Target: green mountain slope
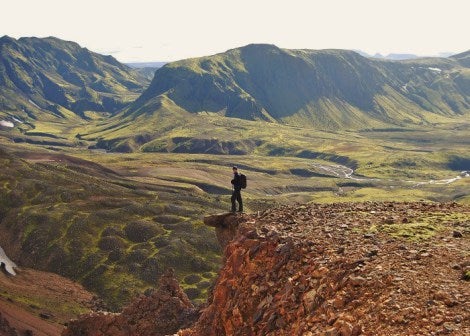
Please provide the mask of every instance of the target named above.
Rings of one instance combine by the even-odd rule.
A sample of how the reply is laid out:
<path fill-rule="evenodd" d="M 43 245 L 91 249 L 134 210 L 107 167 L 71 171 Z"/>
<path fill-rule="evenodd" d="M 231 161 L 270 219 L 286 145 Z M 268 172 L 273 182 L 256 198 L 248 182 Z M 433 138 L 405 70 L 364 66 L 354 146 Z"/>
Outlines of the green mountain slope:
<path fill-rule="evenodd" d="M 351 51 L 341 50 L 285 50 L 272 45 L 249 45 L 212 56 L 184 60 L 167 64 L 156 71 L 154 79 L 147 89 L 136 101 L 115 117 L 84 131 L 84 139 L 98 141 L 98 147 L 119 151 L 159 151 L 237 153 L 251 152 L 261 143 L 270 143 L 273 134 L 266 134 L 271 127 L 266 122 L 310 129 L 336 131 L 431 126 L 464 117 L 470 112 L 470 71 L 465 66 L 466 53 L 449 58 L 428 58 L 398 61 L 370 59 Z"/>
<path fill-rule="evenodd" d="M 392 61 L 368 59 L 354 52 L 341 50 L 284 50 L 271 45 L 249 45 L 212 56 L 170 63 L 158 70 L 150 86 L 135 103 L 131 105 L 125 115 L 138 115 L 144 113 L 158 113 L 166 102 L 174 105 L 189 113 L 215 112 L 226 116 L 254 120 L 278 121 L 299 125 L 309 125 L 321 128 L 360 128 L 413 123 L 431 122 L 437 116 L 450 116 L 470 111 L 470 101 L 466 93 L 470 88 L 467 81 L 458 79 L 466 76 L 467 70 L 456 59 L 421 59 L 409 61 Z"/>
<path fill-rule="evenodd" d="M 468 50 L 468 51 L 458 54 L 448 57 L 457 61 L 464 67 L 470 68 L 470 50 Z"/>
<path fill-rule="evenodd" d="M 139 113 L 142 109 L 147 110 L 154 97 L 166 97 L 183 109 L 191 113 L 204 111 L 221 112 L 230 117 L 285 121 L 296 120 L 323 127 L 362 127 L 366 124 L 382 123 L 399 124 L 410 119 L 416 122 L 428 119 L 427 113 L 448 114 L 467 112 L 470 107 L 469 99 L 462 93 L 469 89 L 467 83 L 454 80 L 465 71 L 460 64 L 452 59 L 424 59 L 398 62 L 368 59 L 350 51 L 336 50 L 285 50 L 269 45 L 250 45 L 221 54 L 171 63 L 158 70 L 152 84 L 129 109 L 128 114 Z"/>
<path fill-rule="evenodd" d="M 79 46 L 77 43 L 65 41 L 53 37 L 43 38 L 21 38 L 17 40 L 4 35 L 0 40 L 0 116 L 11 121 L 34 124 L 38 119 L 47 121 L 65 119 L 75 120 L 88 118 L 87 111 L 108 112 L 114 113 L 138 97 L 148 82 L 147 78 L 109 56 L 99 55 Z"/>

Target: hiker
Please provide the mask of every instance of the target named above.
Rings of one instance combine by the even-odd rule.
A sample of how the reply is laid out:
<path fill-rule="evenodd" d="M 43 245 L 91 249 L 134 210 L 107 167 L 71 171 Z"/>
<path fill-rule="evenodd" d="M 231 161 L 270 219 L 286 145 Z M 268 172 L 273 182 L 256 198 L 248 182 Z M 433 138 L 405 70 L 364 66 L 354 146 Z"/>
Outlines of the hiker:
<path fill-rule="evenodd" d="M 241 194 L 241 190 L 243 186 L 242 183 L 242 178 L 240 174 L 238 173 L 238 169 L 235 165 L 233 168 L 232 167 L 234 176 L 232 180 L 231 179 L 231 183 L 233 186 L 233 190 L 231 198 L 232 207 L 231 211 L 236 213 L 236 200 L 238 203 L 239 207 L 238 211 L 243 213 L 243 206 Z"/>

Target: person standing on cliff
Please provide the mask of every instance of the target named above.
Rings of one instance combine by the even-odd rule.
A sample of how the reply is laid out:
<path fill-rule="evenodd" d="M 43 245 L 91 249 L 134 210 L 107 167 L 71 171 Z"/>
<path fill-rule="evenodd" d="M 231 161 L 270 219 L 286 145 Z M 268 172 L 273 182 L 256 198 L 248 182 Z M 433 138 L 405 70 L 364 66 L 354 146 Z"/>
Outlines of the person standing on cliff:
<path fill-rule="evenodd" d="M 232 193 L 231 200 L 232 206 L 231 210 L 232 212 L 236 212 L 236 203 L 237 201 L 239 206 L 238 208 L 238 212 L 243 212 L 243 204 L 241 195 L 242 183 L 242 178 L 240 174 L 238 173 L 238 169 L 235 165 L 232 169 L 233 171 L 233 178 L 231 181 L 233 191 Z"/>

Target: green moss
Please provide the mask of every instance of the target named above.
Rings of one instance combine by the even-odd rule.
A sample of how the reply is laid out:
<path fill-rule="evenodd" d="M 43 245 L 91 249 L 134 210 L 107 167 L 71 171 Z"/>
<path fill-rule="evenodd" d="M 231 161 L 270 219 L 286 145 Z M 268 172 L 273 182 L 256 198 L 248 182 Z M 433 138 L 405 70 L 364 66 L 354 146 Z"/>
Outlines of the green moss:
<path fill-rule="evenodd" d="M 470 281 L 470 270 L 465 272 L 464 271 L 463 278 L 465 281 Z"/>
<path fill-rule="evenodd" d="M 209 207 L 216 208 L 215 200 L 200 193 L 187 193 L 184 202 L 174 190 L 170 182 L 164 188 L 154 185 L 106 175 L 107 171 L 101 167 L 73 161 L 60 163 L 33 163 L 12 159 L 3 168 L 5 173 L 2 185 L 10 187 L 15 182 L 15 190 L 21 198 L 22 207 L 8 207 L 9 214 L 2 224 L 4 230 L 23 232 L 22 250 L 34 257 L 30 266 L 39 267 L 56 272 L 81 282 L 88 288 L 100 294 L 115 310 L 150 285 L 155 285 L 160 274 L 168 267 L 174 267 L 181 280 L 190 273 L 214 271 L 218 268 L 219 249 L 212 231 L 201 226 L 193 226 L 190 222 L 199 222 L 202 208 Z M 171 231 L 162 230 L 161 225 L 154 218 L 173 226 Z M 143 161 L 130 158 L 126 162 L 141 165 Z M 206 291 L 201 291 L 198 300 L 203 300 Z M 130 239 L 139 242 L 133 244 Z"/>
<path fill-rule="evenodd" d="M 440 225 L 436 224 L 432 224 L 428 222 L 422 222 L 420 223 L 392 224 L 385 224 L 380 226 L 379 230 L 387 233 L 394 237 L 401 238 L 405 238 L 412 241 L 420 241 L 428 239 L 436 235 L 439 231 L 444 228 Z"/>

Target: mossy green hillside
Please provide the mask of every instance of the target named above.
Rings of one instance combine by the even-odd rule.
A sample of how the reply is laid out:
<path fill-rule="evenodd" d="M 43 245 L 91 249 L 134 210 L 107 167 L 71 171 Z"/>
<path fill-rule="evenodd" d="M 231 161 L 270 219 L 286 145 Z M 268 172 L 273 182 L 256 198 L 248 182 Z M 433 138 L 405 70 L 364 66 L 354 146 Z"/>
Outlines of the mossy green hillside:
<path fill-rule="evenodd" d="M 144 117 L 150 124 L 169 108 L 187 113 L 214 113 L 225 116 L 251 120 L 275 121 L 296 126 L 310 126 L 317 129 L 354 129 L 394 127 L 402 127 L 412 125 L 430 125 L 449 117 L 468 115 L 469 106 L 466 94 L 470 87 L 467 79 L 469 69 L 455 58 L 431 58 L 408 61 L 390 61 L 365 58 L 354 52 L 343 50 L 289 50 L 270 45 L 249 45 L 216 55 L 179 61 L 167 64 L 156 71 L 156 75 L 148 88 L 119 118 L 130 117 L 134 120 Z"/>
<path fill-rule="evenodd" d="M 220 249 L 211 230 L 201 224 L 197 224 L 207 208 L 216 209 L 221 206 L 213 197 L 198 190 L 183 189 L 186 197 L 178 197 L 178 186 L 168 187 L 139 182 L 124 178 L 100 165 L 66 156 L 58 156 L 26 152 L 20 153 L 26 160 L 2 151 L 1 155 L 3 171 L 0 184 L 2 191 L 0 201 L 2 235 L 0 245 L 7 248 L 12 258 L 22 265 L 54 272 L 79 281 L 87 287 L 103 296 L 110 307 L 117 308 L 137 293 L 154 286 L 160 274 L 168 267 L 174 267 L 181 278 L 191 274 L 199 274 L 216 271 L 219 264 Z"/>

